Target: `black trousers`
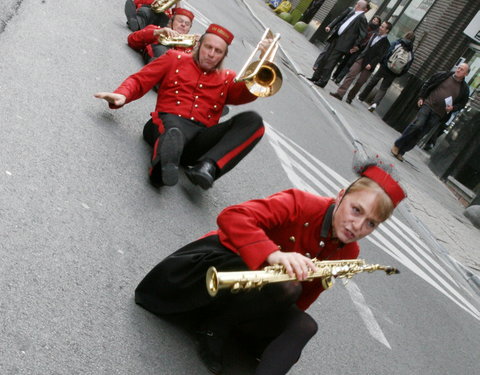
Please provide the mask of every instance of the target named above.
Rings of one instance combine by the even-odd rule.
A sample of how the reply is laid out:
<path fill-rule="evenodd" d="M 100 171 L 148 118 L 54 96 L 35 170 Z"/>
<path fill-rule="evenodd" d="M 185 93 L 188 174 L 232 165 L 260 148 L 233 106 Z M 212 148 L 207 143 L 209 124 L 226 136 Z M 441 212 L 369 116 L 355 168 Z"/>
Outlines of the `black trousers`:
<path fill-rule="evenodd" d="M 318 81 L 323 84 L 326 84 L 330 78 L 333 70 L 342 57 L 346 54 L 345 53 L 336 49 L 335 50 L 336 42 L 335 38 L 326 45 L 324 50 L 320 53 L 315 62 L 314 67 L 315 71 L 312 77 L 314 81 Z"/>
<path fill-rule="evenodd" d="M 184 136 L 184 144 L 180 164 L 184 166 L 191 166 L 202 160 L 209 160 L 214 162 L 217 168 L 214 179 L 218 179 L 234 167 L 252 150 L 262 137 L 265 131 L 262 119 L 256 112 L 248 111 L 236 115 L 225 121 L 211 127 L 206 127 L 201 123 L 193 121 L 169 113 L 159 113 L 162 124 L 158 125 L 151 120 L 146 123 L 143 133 L 144 139 L 153 147 L 152 160 L 158 157 L 158 146 L 161 142 L 165 132 L 172 128 L 178 128 Z M 162 163 L 156 163 L 157 167 Z"/>
<path fill-rule="evenodd" d="M 250 291 L 233 294 L 226 290 L 222 290 L 213 298 L 207 292 L 205 278 L 207 270 L 210 266 L 215 266 L 218 271 L 239 271 L 249 269 L 239 256 L 221 244 L 217 235 L 211 235 L 193 242 L 176 251 L 154 267 L 139 284 L 135 292 L 135 302 L 152 313 L 162 316 L 180 315 L 190 321 L 195 320 L 202 326 L 216 333 L 220 332 L 224 335 L 236 334 L 256 356 L 261 356 L 261 361 L 256 371 L 256 375 L 275 374 L 286 374 L 298 360 L 303 348 L 317 331 L 317 324 L 309 315 L 296 307 L 295 303 L 301 292 L 301 283 L 295 282 L 268 284 L 260 290 L 256 289 Z"/>

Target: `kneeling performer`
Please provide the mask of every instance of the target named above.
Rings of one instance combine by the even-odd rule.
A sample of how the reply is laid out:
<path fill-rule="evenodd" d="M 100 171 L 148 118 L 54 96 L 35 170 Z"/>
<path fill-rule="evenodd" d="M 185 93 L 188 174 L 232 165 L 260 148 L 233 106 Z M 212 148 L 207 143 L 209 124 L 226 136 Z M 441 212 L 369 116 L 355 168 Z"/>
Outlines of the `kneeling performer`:
<path fill-rule="evenodd" d="M 311 258 L 321 260 L 349 260 L 358 258 L 359 248 L 357 241 L 371 233 L 392 214 L 393 210 L 405 196 L 403 189 L 385 168 L 385 164 L 367 164 L 358 168 L 359 178 L 334 198 L 319 196 L 295 189 L 283 191 L 264 199 L 254 200 L 225 208 L 217 218 L 218 229 L 174 252 L 150 271 L 136 288 L 135 295 L 136 303 L 153 313 L 162 316 L 184 316 L 198 320 L 199 352 L 201 358 L 210 371 L 216 374 L 222 371 L 222 355 L 226 339 L 233 334 L 246 342 L 260 361 L 255 374 L 286 374 L 298 360 L 304 347 L 317 331 L 317 323 L 305 311 L 323 291 L 322 280 L 305 281 L 310 273 L 318 270 Z M 287 273 L 298 280 L 267 284 L 263 288 L 233 294 L 223 290 L 213 299 L 207 291 L 205 277 L 210 266 L 222 271 L 258 270 L 265 265 L 282 264 Z"/>

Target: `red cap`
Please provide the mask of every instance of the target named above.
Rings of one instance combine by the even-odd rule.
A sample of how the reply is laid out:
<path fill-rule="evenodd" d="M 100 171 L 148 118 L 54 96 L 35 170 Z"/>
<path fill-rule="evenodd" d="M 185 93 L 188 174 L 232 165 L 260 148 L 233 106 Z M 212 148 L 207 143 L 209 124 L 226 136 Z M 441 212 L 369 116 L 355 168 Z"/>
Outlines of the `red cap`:
<path fill-rule="evenodd" d="M 173 15 L 182 15 L 187 16 L 192 22 L 194 18 L 194 14 L 190 11 L 186 9 L 182 8 L 173 8 L 172 11 L 173 11 Z"/>
<path fill-rule="evenodd" d="M 211 33 L 216 35 L 220 37 L 229 45 L 230 45 L 234 38 L 234 36 L 230 31 L 223 27 L 219 25 L 215 24 L 211 24 L 206 31 L 206 33 Z"/>
<path fill-rule="evenodd" d="M 391 175 L 381 168 L 376 166 L 370 166 L 365 169 L 361 174 L 361 175 L 371 179 L 377 183 L 386 193 L 391 199 L 395 208 L 407 195 L 396 180 L 394 180 Z"/>

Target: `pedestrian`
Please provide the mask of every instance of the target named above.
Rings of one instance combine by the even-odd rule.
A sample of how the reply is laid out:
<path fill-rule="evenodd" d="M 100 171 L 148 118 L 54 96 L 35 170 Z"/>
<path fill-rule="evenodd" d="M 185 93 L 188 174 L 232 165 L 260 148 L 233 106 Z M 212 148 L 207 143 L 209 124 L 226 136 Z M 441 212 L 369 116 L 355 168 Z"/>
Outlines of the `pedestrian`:
<path fill-rule="evenodd" d="M 256 99 L 243 81 L 234 82 L 235 72 L 220 68 L 234 36 L 230 31 L 219 25 L 211 24 L 205 34 L 201 37 L 193 54 L 186 54 L 172 49 L 126 79 L 113 93 L 99 92 L 94 97 L 106 100 L 111 108 L 116 109 L 145 95 L 153 86 L 157 85 L 158 93 L 155 111 L 151 113 L 151 119 L 146 123 L 143 133 L 144 138 L 153 148 L 149 174 L 151 183 L 156 186 L 172 186 L 178 182 L 178 171 L 179 165 L 186 167 L 186 173 L 191 182 L 205 189 L 211 188 L 214 181 L 229 171 L 255 147 L 265 133 L 262 118 L 255 112 L 251 111 L 239 113 L 226 121 L 218 123 L 225 104 L 244 104 Z M 271 40 L 264 40 L 259 47 L 262 53 L 266 52 Z"/>
<path fill-rule="evenodd" d="M 164 27 L 168 24 L 170 17 L 172 16 L 171 9 L 168 9 L 163 12 L 158 12 L 153 11 L 151 6 L 155 4 L 157 0 L 126 0 L 124 8 L 125 14 L 127 18 L 127 25 L 131 31 L 137 31 L 142 29 L 149 25 L 154 25 Z M 179 1 L 176 1 L 172 6 L 179 6 Z"/>
<path fill-rule="evenodd" d="M 217 219 L 218 229 L 174 252 L 150 271 L 135 289 L 135 302 L 151 312 L 162 317 L 183 317 L 198 324 L 199 354 L 208 369 L 218 375 L 223 369 L 223 352 L 228 338 L 234 335 L 247 342 L 249 347 L 260 360 L 255 374 L 286 374 L 298 360 L 304 347 L 317 331 L 317 323 L 305 310 L 314 302 L 323 290 L 321 279 L 304 282 L 308 273 L 317 270 L 311 258 L 322 260 L 341 260 L 356 259 L 359 254 L 358 240 L 373 232 L 392 212 L 406 194 L 387 170 L 385 164 L 369 164 L 358 169 L 359 178 L 334 198 L 319 196 L 295 189 L 283 191 L 264 199 L 259 199 L 228 207 L 221 212 Z M 254 270 L 273 264 L 282 264 L 290 276 L 296 276 L 298 281 L 268 284 L 259 290 L 233 294 L 226 292 L 213 298 L 207 293 L 205 278 L 208 267 L 215 266 L 218 271 L 237 271 Z"/>
<path fill-rule="evenodd" d="M 330 33 L 325 47 L 316 60 L 314 66 L 315 71 L 312 77 L 308 79 L 320 87 L 325 87 L 329 80 L 332 72 L 334 68 L 341 58 L 348 52 L 352 53 L 355 52 L 354 46 L 359 48 L 362 41 L 366 36 L 368 24 L 364 14 L 368 7 L 368 2 L 364 0 L 359 0 L 353 9 L 348 8 L 328 25 L 324 30 Z"/>
<path fill-rule="evenodd" d="M 415 39 L 415 35 L 413 31 L 409 31 L 404 36 L 404 37 L 392 42 L 385 56 L 383 57 L 378 70 L 371 78 L 357 98 L 361 101 L 365 101 L 371 91 L 381 79 L 382 81 L 380 87 L 375 96 L 372 103 L 368 109 L 371 113 L 375 110 L 385 95 L 388 89 L 396 78 L 401 76 L 407 73 L 414 60 L 413 45 Z"/>
<path fill-rule="evenodd" d="M 367 45 L 350 69 L 347 75 L 336 92 L 330 92 L 331 95 L 341 101 L 355 79 L 358 76 L 357 80 L 353 87 L 349 90 L 346 101 L 349 105 L 350 104 L 360 89 L 370 76 L 378 63 L 387 51 L 389 47 L 389 42 L 387 36 L 393 25 L 389 22 L 385 21 L 380 26 L 378 32 L 372 35 Z"/>
<path fill-rule="evenodd" d="M 332 75 L 332 79 L 333 79 L 335 83 L 339 84 L 346 75 L 360 54 L 364 49 L 367 45 L 370 40 L 371 36 L 377 31 L 379 27 L 382 22 L 380 16 L 374 16 L 368 24 L 367 34 L 359 47 L 355 46 L 351 49 L 355 51 L 351 53 L 349 51 L 337 66 L 335 70 Z"/>
<path fill-rule="evenodd" d="M 420 91 L 417 104 L 420 108 L 415 118 L 405 129 L 402 134 L 394 143 L 390 151 L 398 160 L 403 161 L 403 155 L 412 149 L 415 145 L 428 131 L 446 120 L 451 112 L 461 110 L 467 103 L 469 96 L 469 88 L 464 78 L 469 74 L 469 65 L 465 63 L 459 64 L 454 72 L 439 72 L 434 74 L 424 83 Z"/>
<path fill-rule="evenodd" d="M 187 53 L 191 53 L 193 49 L 193 45 L 184 47 L 178 46 L 163 45 L 160 40 L 162 37 L 169 38 L 177 38 L 180 40 L 182 35 L 188 34 L 192 26 L 194 15 L 192 12 L 186 9 L 177 7 L 178 8 L 173 8 L 173 15 L 166 27 L 162 27 L 154 25 L 149 25 L 142 29 L 131 33 L 128 37 L 128 45 L 133 49 L 142 53 L 145 63 L 149 63 L 160 56 L 166 53 L 169 49 L 173 48 Z"/>

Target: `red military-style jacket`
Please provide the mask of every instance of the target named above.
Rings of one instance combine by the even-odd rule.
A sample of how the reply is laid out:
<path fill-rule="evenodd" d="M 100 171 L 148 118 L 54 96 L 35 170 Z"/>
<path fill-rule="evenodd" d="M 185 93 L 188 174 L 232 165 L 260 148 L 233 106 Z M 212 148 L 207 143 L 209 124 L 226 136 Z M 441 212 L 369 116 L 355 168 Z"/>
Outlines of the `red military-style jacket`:
<path fill-rule="evenodd" d="M 154 31 L 161 28 L 160 26 L 152 25 L 148 25 L 142 29 L 129 34 L 128 39 L 128 45 L 133 49 L 141 52 L 144 51 L 148 56 L 153 57 L 154 55 L 151 45 L 158 44 L 158 38 L 154 35 Z M 174 47 L 173 49 L 187 53 L 192 53 L 192 47 L 182 47 Z"/>
<path fill-rule="evenodd" d="M 311 258 L 315 257 L 320 260 L 356 259 L 359 254 L 359 247 L 357 243 L 342 244 L 332 236 L 331 224 L 334 205 L 334 199 L 319 196 L 296 189 L 289 189 L 275 194 L 265 199 L 254 200 L 228 207 L 221 212 L 217 218 L 218 230 L 208 234 L 217 234 L 222 244 L 239 255 L 251 269 L 258 269 L 264 266 L 268 255 L 277 250 L 288 252 L 297 252 Z M 303 282 L 303 291 L 297 303 L 298 307 L 305 310 L 312 304 L 323 290 L 320 278 L 315 280 Z"/>
<path fill-rule="evenodd" d="M 137 9 L 144 5 L 146 5 L 150 6 L 154 0 L 134 0 L 134 3 Z"/>
<path fill-rule="evenodd" d="M 192 55 L 173 50 L 169 51 L 144 67 L 138 72 L 127 78 L 114 92 L 125 95 L 127 99 L 126 103 L 133 101 L 140 98 L 156 85 L 158 85 L 158 94 L 155 111 L 151 114 L 154 122 L 158 124 L 158 113 L 163 112 L 177 115 L 203 124 L 208 127 L 218 124 L 223 108 L 227 104 L 244 104 L 256 100 L 256 96 L 250 93 L 243 82 L 234 82 L 235 72 L 228 70 L 203 71 L 194 60 Z M 111 104 L 109 108 L 120 108 Z"/>

